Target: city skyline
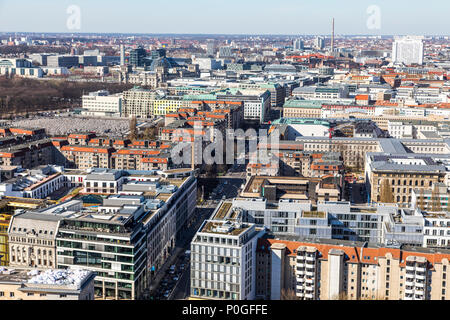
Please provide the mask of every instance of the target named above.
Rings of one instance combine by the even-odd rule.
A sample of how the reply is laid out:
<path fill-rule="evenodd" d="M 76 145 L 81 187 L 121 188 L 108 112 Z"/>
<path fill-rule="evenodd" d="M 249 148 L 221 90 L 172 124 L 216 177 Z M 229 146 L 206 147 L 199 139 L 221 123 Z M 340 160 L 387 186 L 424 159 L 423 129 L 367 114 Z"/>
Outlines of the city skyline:
<path fill-rule="evenodd" d="M 53 1 L 47 0 L 36 3 L 28 0 L 18 3 L 8 0 L 2 0 L 0 4 L 0 32 L 105 33 L 138 34 L 204 34 L 259 35 L 319 35 L 331 33 L 331 17 L 336 18 L 336 35 L 401 35 L 410 34 L 433 35 L 446 35 L 444 31 L 449 29 L 450 23 L 446 17 L 450 4 L 435 0 L 430 1 L 426 4 L 416 1 L 400 1 L 393 3 L 386 1 L 360 1 L 347 8 L 345 12 L 339 11 L 339 6 L 329 0 L 319 9 L 315 4 L 284 0 L 275 4 L 268 1 L 259 1 L 256 7 L 254 1 L 239 3 L 235 1 L 218 1 L 213 5 L 203 0 L 192 3 L 185 3 L 178 0 L 173 1 L 172 10 L 160 0 L 149 3 L 136 0 L 132 3 L 141 10 L 131 10 L 128 15 L 121 10 L 116 10 L 118 2 L 101 0 L 94 3 L 83 1 L 60 1 L 55 5 Z M 78 6 L 80 14 L 79 25 L 75 25 L 72 29 L 68 28 L 68 21 L 76 12 L 68 9 L 72 6 Z M 44 6 L 50 19 L 43 20 L 40 11 Z M 437 4 L 442 8 L 437 13 L 433 4 Z M 20 11 L 24 4 L 29 10 Z M 21 15 L 14 15 L 10 12 L 21 12 Z M 421 24 L 414 23 L 420 18 Z M 206 31 L 204 25 L 209 25 Z M 280 16 L 285 17 L 280 21 Z"/>

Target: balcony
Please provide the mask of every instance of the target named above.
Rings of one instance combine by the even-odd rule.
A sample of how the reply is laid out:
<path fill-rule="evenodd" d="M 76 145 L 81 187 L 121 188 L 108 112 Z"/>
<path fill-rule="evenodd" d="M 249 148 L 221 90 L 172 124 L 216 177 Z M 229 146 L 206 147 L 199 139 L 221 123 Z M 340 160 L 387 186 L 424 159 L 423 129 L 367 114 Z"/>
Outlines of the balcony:
<path fill-rule="evenodd" d="M 308 299 L 313 299 L 313 294 L 307 294 L 309 293 L 305 294 L 305 298 Z"/>
<path fill-rule="evenodd" d="M 310 261 L 314 262 L 316 258 L 314 257 L 316 256 L 307 256 L 306 259 L 307 262 L 312 262 Z"/>
<path fill-rule="evenodd" d="M 405 294 L 408 295 L 413 295 L 414 294 L 414 290 L 412 289 L 405 289 Z"/>
<path fill-rule="evenodd" d="M 416 274 L 415 277 L 417 280 L 425 280 L 426 278 L 426 276 L 424 275 Z"/>
<path fill-rule="evenodd" d="M 305 271 L 303 270 L 296 270 L 296 274 L 300 276 L 301 276 L 305 275 Z"/>
<path fill-rule="evenodd" d="M 301 285 L 298 285 L 297 283 L 296 287 L 297 291 L 301 291 L 305 288 Z"/>
<path fill-rule="evenodd" d="M 303 263 L 305 260 L 305 256 L 297 256 L 297 262 Z"/>
<path fill-rule="evenodd" d="M 406 266 L 406 269 L 407 273 L 410 272 L 414 272 L 415 270 L 415 266 Z"/>
<path fill-rule="evenodd" d="M 424 272 L 426 272 L 426 268 L 424 267 L 416 267 L 416 272 L 426 273 Z"/>
<path fill-rule="evenodd" d="M 310 278 L 309 278 L 307 280 L 306 278 L 306 283 L 309 284 L 314 284 L 314 279 Z"/>
<path fill-rule="evenodd" d="M 409 285 L 407 284 L 411 285 L 414 281 L 414 277 L 412 276 L 407 276 L 406 279 L 406 285 Z"/>
<path fill-rule="evenodd" d="M 305 279 L 303 278 L 297 278 L 297 282 L 300 283 L 304 283 L 305 281 Z"/>
<path fill-rule="evenodd" d="M 297 292 L 296 295 L 298 297 L 303 297 L 306 295 L 302 292 Z"/>
<path fill-rule="evenodd" d="M 418 300 L 423 300 L 424 299 L 424 295 L 422 294 L 417 294 L 417 293 L 416 291 L 415 299 Z"/>
<path fill-rule="evenodd" d="M 314 277 L 315 276 L 315 272 L 313 271 L 306 271 L 306 276 L 310 277 Z"/>

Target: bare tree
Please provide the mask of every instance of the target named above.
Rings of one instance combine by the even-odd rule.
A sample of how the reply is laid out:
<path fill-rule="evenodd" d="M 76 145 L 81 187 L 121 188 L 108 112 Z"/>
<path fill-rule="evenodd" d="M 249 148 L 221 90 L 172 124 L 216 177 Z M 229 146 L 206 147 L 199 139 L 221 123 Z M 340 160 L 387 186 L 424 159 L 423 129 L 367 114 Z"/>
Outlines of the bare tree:
<path fill-rule="evenodd" d="M 394 203 L 394 196 L 393 194 L 391 185 L 388 179 L 384 179 L 382 182 L 380 189 L 380 201 L 384 203 Z"/>
<path fill-rule="evenodd" d="M 420 193 L 418 201 L 418 206 L 417 204 L 418 208 L 420 208 L 423 212 L 425 209 L 424 190 L 422 187 L 420 190 Z"/>
<path fill-rule="evenodd" d="M 280 299 L 283 300 L 300 300 L 300 298 L 296 296 L 296 294 L 294 290 L 290 288 L 285 288 L 281 289 Z"/>
<path fill-rule="evenodd" d="M 431 210 L 434 212 L 438 212 L 442 210 L 441 205 L 439 189 L 437 185 L 435 184 L 432 190 L 432 205 Z"/>
<path fill-rule="evenodd" d="M 133 141 L 137 139 L 137 121 L 135 116 L 133 116 L 130 121 L 129 129 L 130 129 L 129 138 L 132 142 Z"/>

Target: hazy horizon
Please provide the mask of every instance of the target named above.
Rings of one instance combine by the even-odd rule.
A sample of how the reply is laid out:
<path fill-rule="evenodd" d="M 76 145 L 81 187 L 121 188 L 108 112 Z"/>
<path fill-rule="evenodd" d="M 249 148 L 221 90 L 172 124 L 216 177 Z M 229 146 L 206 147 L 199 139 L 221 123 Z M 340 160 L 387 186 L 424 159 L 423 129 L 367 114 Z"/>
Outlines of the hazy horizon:
<path fill-rule="evenodd" d="M 0 32 L 9 33 L 13 32 L 54 33 L 126 34 L 189 35 L 272 35 L 281 36 L 308 35 L 326 35 L 331 33 L 331 18 L 336 18 L 335 29 L 336 35 L 387 36 L 408 34 L 446 36 L 450 29 L 450 20 L 447 15 L 450 10 L 450 1 L 430 0 L 426 2 L 415 0 L 399 0 L 395 1 L 381 0 L 340 1 L 326 0 L 316 3 L 298 0 L 280 0 L 276 2 L 265 0 L 249 0 L 245 1 L 231 0 L 194 0 L 190 2 L 179 0 L 173 0 L 169 3 L 159 0 L 148 1 L 140 0 L 133 0 L 126 2 L 114 0 L 98 0 L 94 1 L 80 0 L 62 1 L 46 0 L 38 1 L 24 0 L 20 1 L 0 0 Z M 75 5 L 79 10 L 79 24 L 71 30 L 68 26 L 68 20 L 74 17 L 75 11 L 67 9 Z M 369 19 L 377 21 L 374 25 Z"/>

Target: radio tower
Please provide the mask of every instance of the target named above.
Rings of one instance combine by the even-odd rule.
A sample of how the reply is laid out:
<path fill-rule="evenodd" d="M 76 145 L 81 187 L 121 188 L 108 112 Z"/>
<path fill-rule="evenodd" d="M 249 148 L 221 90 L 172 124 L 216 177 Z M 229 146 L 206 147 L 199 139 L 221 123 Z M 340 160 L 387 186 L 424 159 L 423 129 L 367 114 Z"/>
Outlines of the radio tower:
<path fill-rule="evenodd" d="M 334 44 L 335 32 L 335 28 L 334 23 L 335 25 L 335 20 L 336 19 L 332 18 L 332 30 L 331 47 L 331 52 L 334 57 Z"/>

